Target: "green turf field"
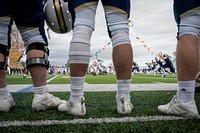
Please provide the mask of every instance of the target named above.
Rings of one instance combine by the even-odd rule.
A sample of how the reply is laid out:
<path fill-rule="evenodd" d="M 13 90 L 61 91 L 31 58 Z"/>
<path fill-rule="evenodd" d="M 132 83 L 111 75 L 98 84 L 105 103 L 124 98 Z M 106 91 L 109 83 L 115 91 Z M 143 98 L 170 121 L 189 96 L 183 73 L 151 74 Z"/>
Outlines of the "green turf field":
<path fill-rule="evenodd" d="M 177 78 L 176 74 L 172 75 L 166 75 L 168 76 L 164 78 L 159 74 L 155 75 L 139 74 L 135 74 L 137 75 L 132 75 L 132 81 L 133 85 L 135 83 L 176 83 L 177 81 L 176 76 Z M 116 82 L 116 75 L 99 75 L 95 76 L 91 75 L 86 75 L 86 80 L 85 82 L 89 84 L 115 84 Z M 6 77 L 8 77 L 8 84 L 31 84 L 32 82 L 29 74 L 27 77 L 28 78 L 23 78 L 23 76 L 19 75 L 11 75 Z M 50 81 L 49 84 L 69 84 L 69 75 L 55 75 L 51 74 L 53 75 L 48 75 L 48 77 L 46 78 L 50 79 L 56 76 L 56 78 Z"/>
<path fill-rule="evenodd" d="M 43 112 L 33 112 L 31 109 L 31 102 L 33 97 L 33 93 L 14 93 L 13 95 L 16 101 L 16 106 L 11 112 L 7 113 L 1 113 L 0 122 L 20 121 L 18 123 L 27 122 L 43 121 L 48 120 L 53 121 L 57 120 L 62 121 L 78 120 L 74 123 L 65 124 L 61 123 L 56 123 L 52 125 L 36 125 L 0 127 L 0 132 L 35 132 L 55 132 L 53 133 L 63 132 L 78 133 L 76 132 L 84 133 L 82 132 L 95 133 L 112 133 L 121 132 L 125 133 L 132 132 L 158 132 L 156 133 L 165 132 L 174 132 L 172 133 L 183 132 L 187 133 L 190 132 L 198 132 L 200 129 L 200 119 L 172 120 L 167 120 L 169 121 L 161 120 L 150 121 L 124 122 L 113 122 L 105 123 L 107 122 L 99 123 L 85 123 L 79 124 L 79 120 L 81 121 L 82 119 L 86 120 L 102 118 L 119 118 L 130 117 L 155 116 L 162 116 L 157 111 L 157 106 L 164 103 L 168 102 L 175 93 L 175 91 L 153 91 L 143 92 L 131 92 L 132 102 L 134 106 L 132 113 L 128 115 L 121 115 L 117 114 L 115 104 L 115 92 L 85 92 L 86 101 L 87 115 L 80 117 L 72 116 L 65 113 L 58 112 L 57 110 L 50 110 Z M 69 95 L 69 93 L 64 93 L 58 92 L 53 94 L 65 100 Z M 196 100 L 200 102 L 200 95 L 196 95 Z M 198 109 L 200 109 L 200 104 L 197 102 Z"/>
<path fill-rule="evenodd" d="M 86 107 L 87 111 L 86 115 L 81 117 L 74 116 L 64 113 L 59 112 L 56 110 L 48 110 L 44 112 L 33 112 L 31 109 L 31 105 L 33 96 L 32 92 L 13 93 L 13 96 L 16 102 L 16 107 L 7 113 L 1 113 L 0 122 L 0 133 L 28 133 L 74 133 L 128 133 L 132 132 L 143 133 L 198 133 L 200 130 L 200 119 L 185 119 L 178 117 L 167 117 L 158 113 L 157 106 L 169 102 L 173 96 L 177 91 L 137 91 L 131 92 L 131 100 L 134 106 L 132 113 L 128 115 L 123 115 L 117 114 L 116 109 L 115 97 L 116 93 L 114 92 L 106 92 L 85 92 L 86 103 Z M 176 75 L 170 75 L 163 79 L 160 75 L 132 75 L 133 83 L 176 83 Z M 98 76 L 86 75 L 86 82 L 90 84 L 112 84 L 116 82 L 114 75 Z M 60 75 L 54 79 L 49 82 L 53 84 L 69 83 L 69 77 L 66 75 Z M 69 95 L 69 92 L 54 92 L 53 94 L 58 97 L 62 99 L 68 99 Z M 198 110 L 200 110 L 200 94 L 195 94 L 195 98 L 197 103 Z M 14 80 L 20 83 L 24 79 L 20 77 L 18 78 L 14 77 L 18 80 Z M 10 76 L 8 80 L 11 84 L 11 81 L 15 78 Z M 49 74 L 48 79 L 52 78 L 53 76 Z M 30 77 L 25 80 L 30 80 Z M 131 119 L 133 121 L 128 121 Z M 17 83 L 12 82 L 13 84 Z"/>

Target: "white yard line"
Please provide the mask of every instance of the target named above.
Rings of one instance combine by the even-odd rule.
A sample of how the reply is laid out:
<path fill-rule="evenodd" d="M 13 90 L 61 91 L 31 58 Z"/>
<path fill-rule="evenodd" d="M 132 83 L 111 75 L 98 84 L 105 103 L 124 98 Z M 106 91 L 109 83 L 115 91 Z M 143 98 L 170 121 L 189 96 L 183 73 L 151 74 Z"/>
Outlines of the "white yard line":
<path fill-rule="evenodd" d="M 59 76 L 60 75 L 57 75 L 53 77 L 48 80 L 47 79 L 47 83 Z"/>
<path fill-rule="evenodd" d="M 29 121 L 6 121 L 0 122 L 0 127 L 18 126 L 38 126 L 53 125 L 70 124 L 88 124 L 105 123 L 110 123 L 127 122 L 143 122 L 148 121 L 146 122 L 153 121 L 162 121 L 179 120 L 183 120 L 188 119 L 183 117 L 169 116 L 143 116 L 141 117 L 129 117 L 111 118 L 97 118 L 81 119 L 77 119 L 55 120 L 47 120 Z M 196 119 L 200 119 L 200 115 L 199 117 Z"/>
<path fill-rule="evenodd" d="M 131 91 L 156 91 L 173 90 L 177 90 L 178 86 L 177 83 L 172 83 L 170 84 L 164 83 L 160 84 L 131 84 Z M 115 85 L 117 84 L 89 84 L 85 83 L 84 87 L 84 91 L 93 91 L 91 92 L 100 91 L 116 91 L 117 86 Z M 48 84 L 49 92 L 66 92 L 70 91 L 70 84 Z M 13 92 L 18 92 L 23 89 L 28 87 L 32 85 L 8 85 L 10 91 Z M 51 79 L 52 80 L 58 76 L 56 76 Z"/>
<path fill-rule="evenodd" d="M 169 84 L 165 84 L 161 83 L 163 84 L 131 84 L 131 91 L 158 91 L 163 90 L 161 91 L 166 90 L 177 90 L 177 87 L 178 89 L 177 83 Z M 85 83 L 84 86 L 84 90 L 85 92 L 90 91 L 88 92 L 103 91 L 116 91 L 117 89 L 117 85 L 115 84 L 89 84 Z M 70 91 L 70 84 L 48 84 L 49 88 L 48 86 L 50 92 L 63 92 Z"/>
<path fill-rule="evenodd" d="M 19 89 L 19 86 L 23 87 L 20 85 L 9 85 L 9 90 L 12 92 L 32 92 L 33 90 L 33 85 L 31 84 L 29 85 L 24 85 L 24 87 Z M 57 77 L 59 76 L 57 75 L 55 75 L 55 76 L 51 78 L 48 80 L 47 79 L 47 83 L 56 78 Z"/>

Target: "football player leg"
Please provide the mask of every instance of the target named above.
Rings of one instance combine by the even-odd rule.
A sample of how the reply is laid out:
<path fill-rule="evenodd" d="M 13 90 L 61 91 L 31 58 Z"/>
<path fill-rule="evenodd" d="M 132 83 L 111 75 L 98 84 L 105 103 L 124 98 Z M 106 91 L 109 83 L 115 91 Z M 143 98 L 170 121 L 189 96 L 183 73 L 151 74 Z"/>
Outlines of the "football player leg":
<path fill-rule="evenodd" d="M 47 38 L 45 34 L 44 25 L 43 1 L 44 0 L 30 0 L 27 4 L 27 0 L 21 0 L 23 4 L 19 4 L 14 17 L 15 18 L 15 22 L 21 34 L 26 50 L 27 57 L 26 64 L 27 68 L 31 75 L 33 83 L 34 96 L 32 104 L 32 109 L 36 111 L 43 111 L 47 109 L 57 108 L 62 102 L 60 99 L 48 93 L 47 83 L 47 79 L 48 57 L 48 50 L 47 46 L 48 46 Z M 26 16 L 24 16 L 24 10 L 26 10 Z"/>
<path fill-rule="evenodd" d="M 9 91 L 7 87 L 6 73 L 7 65 L 7 60 L 9 53 L 8 51 L 10 47 L 8 44 L 9 44 L 8 40 L 10 39 L 8 35 L 9 35 L 11 28 L 12 22 L 10 17 L 6 15 L 9 15 L 7 14 L 2 14 L 2 11 L 0 14 L 0 112 L 6 112 L 11 111 L 9 110 L 15 106 L 15 102 L 13 98 L 11 93 Z M 4 7 L 4 2 L 2 0 L 0 7 L 1 10 L 3 10 L 5 6 Z"/>
<path fill-rule="evenodd" d="M 75 20 L 73 30 L 73 37 L 70 44 L 69 56 L 70 72 L 70 79 L 71 89 L 69 101 L 65 104 L 60 105 L 58 109 L 58 110 L 62 112 L 66 112 L 73 115 L 78 115 L 78 116 L 87 114 L 86 113 L 86 109 L 84 101 L 84 91 L 83 93 L 84 86 L 85 76 L 88 66 L 90 59 L 90 40 L 94 27 L 95 15 L 97 6 L 97 2 L 93 2 L 85 3 L 83 1 L 83 4 L 79 6 L 72 11 L 70 12 L 74 12 L 77 14 L 73 15 L 73 14 L 71 15 L 76 17 L 72 20 Z M 75 3 L 76 2 L 72 0 L 71 3 Z"/>
<path fill-rule="evenodd" d="M 123 2 L 117 1 L 108 1 L 104 0 L 102 1 L 104 6 L 108 29 L 110 37 L 112 42 L 113 48 L 113 52 L 112 54 L 114 66 L 116 71 L 117 81 L 117 91 L 116 98 L 117 108 L 117 112 L 121 114 L 127 114 L 131 113 L 133 106 L 131 103 L 130 96 L 131 75 L 132 66 L 133 62 L 133 53 L 131 43 L 129 36 L 128 17 L 129 17 L 130 9 L 130 1 L 128 0 L 124 0 Z"/>
<path fill-rule="evenodd" d="M 198 44 L 198 40 L 200 33 L 200 22 L 199 24 L 200 18 L 200 12 L 198 12 L 193 14 L 182 18 L 180 23 L 179 25 L 177 51 L 177 67 L 178 87 L 177 93 L 168 104 L 158 106 L 159 113 L 160 112 L 164 114 L 175 115 L 187 117 L 198 117 L 198 112 L 195 100 L 194 99 L 195 85 L 195 81 L 199 67 L 199 57 Z"/>

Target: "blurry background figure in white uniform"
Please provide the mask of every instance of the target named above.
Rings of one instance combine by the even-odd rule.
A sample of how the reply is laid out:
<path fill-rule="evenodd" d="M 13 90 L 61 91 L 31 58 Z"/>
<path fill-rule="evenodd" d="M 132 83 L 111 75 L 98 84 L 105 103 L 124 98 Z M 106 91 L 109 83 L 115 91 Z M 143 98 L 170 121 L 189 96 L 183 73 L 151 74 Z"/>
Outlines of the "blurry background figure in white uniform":
<path fill-rule="evenodd" d="M 25 52 L 19 57 L 18 62 L 20 62 L 22 64 L 23 68 L 22 73 L 23 71 L 23 78 L 26 78 L 27 73 L 26 64 L 26 55 L 27 57 L 26 52 Z"/>

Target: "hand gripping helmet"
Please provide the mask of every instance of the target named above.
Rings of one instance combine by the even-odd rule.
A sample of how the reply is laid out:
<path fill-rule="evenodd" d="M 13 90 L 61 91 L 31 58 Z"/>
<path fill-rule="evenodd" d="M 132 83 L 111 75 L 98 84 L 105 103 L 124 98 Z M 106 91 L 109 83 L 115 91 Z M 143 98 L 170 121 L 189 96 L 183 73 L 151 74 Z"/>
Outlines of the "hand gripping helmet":
<path fill-rule="evenodd" d="M 47 0 L 44 6 L 44 11 L 46 19 L 46 22 L 48 26 L 53 32 L 57 33 L 61 33 L 61 34 L 69 32 L 72 28 L 71 15 L 68 9 L 68 3 L 63 1 L 64 0 Z"/>

